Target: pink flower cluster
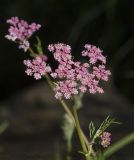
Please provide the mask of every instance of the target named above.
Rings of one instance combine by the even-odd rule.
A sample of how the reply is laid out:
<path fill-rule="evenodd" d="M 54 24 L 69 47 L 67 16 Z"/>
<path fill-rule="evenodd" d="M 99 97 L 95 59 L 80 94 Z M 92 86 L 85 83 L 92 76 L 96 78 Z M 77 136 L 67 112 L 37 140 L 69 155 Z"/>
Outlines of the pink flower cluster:
<path fill-rule="evenodd" d="M 96 46 L 88 44 L 87 44 L 83 47 L 85 47 L 85 50 L 82 51 L 82 56 L 88 56 L 89 60 L 90 63 L 93 64 L 94 64 L 98 61 L 102 62 L 104 65 L 106 62 L 106 57 L 102 55 L 102 50 L 99 50 L 101 49 L 96 47 Z"/>
<path fill-rule="evenodd" d="M 12 18 L 7 20 L 7 23 L 11 25 L 10 26 L 8 32 L 9 32 L 5 37 L 9 40 L 19 43 L 19 48 L 25 49 L 23 50 L 26 52 L 30 46 L 30 44 L 28 40 L 33 34 L 35 32 L 39 30 L 41 26 L 42 25 L 34 23 L 28 24 L 26 21 L 22 20 L 21 20 L 17 17 L 12 17 Z"/>
<path fill-rule="evenodd" d="M 106 62 L 106 58 L 102 55 L 102 51 L 100 49 L 90 45 L 86 44 L 85 47 L 87 49 L 82 52 L 82 56 L 88 56 L 89 58 L 89 63 L 82 63 L 78 61 L 74 61 L 71 52 L 71 46 L 60 43 L 57 43 L 59 44 L 52 44 L 48 46 L 49 51 L 53 53 L 54 55 L 55 60 L 58 61 L 58 67 L 55 71 L 51 73 L 51 75 L 54 79 L 58 79 L 58 81 L 55 89 L 56 93 L 55 97 L 58 99 L 62 98 L 60 97 L 66 97 L 64 98 L 69 99 L 74 95 L 80 94 L 78 93 L 81 92 L 85 93 L 87 91 L 94 94 L 94 93 L 98 92 L 99 93 L 103 93 L 103 90 L 99 85 L 100 80 L 106 81 L 108 80 L 108 76 L 111 74 L 109 70 L 106 70 L 104 65 Z M 95 65 L 98 60 L 103 64 L 101 65 Z"/>
<path fill-rule="evenodd" d="M 25 71 L 27 75 L 31 76 L 35 76 L 33 77 L 37 80 L 42 79 L 40 78 L 46 74 L 46 73 L 50 73 L 51 72 L 51 68 L 50 66 L 46 64 L 46 57 L 44 56 L 37 56 L 35 59 L 31 60 L 24 60 L 24 63 L 27 67 L 26 71 Z"/>
<path fill-rule="evenodd" d="M 103 132 L 103 134 L 101 136 L 101 145 L 105 148 L 109 146 L 111 141 L 111 133 L 107 132 Z"/>

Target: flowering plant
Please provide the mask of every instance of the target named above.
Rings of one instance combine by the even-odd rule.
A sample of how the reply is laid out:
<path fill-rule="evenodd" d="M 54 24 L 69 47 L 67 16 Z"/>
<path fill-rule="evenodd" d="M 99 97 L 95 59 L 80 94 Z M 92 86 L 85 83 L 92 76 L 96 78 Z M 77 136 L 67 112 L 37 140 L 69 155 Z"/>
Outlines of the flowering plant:
<path fill-rule="evenodd" d="M 67 146 L 68 154 L 70 154 L 71 148 L 71 141 L 74 129 L 76 128 L 81 146 L 82 150 L 81 152 L 86 160 L 99 160 L 107 158 L 122 146 L 126 144 L 127 139 L 127 143 L 133 139 L 134 139 L 134 135 L 132 135 L 123 140 L 121 146 L 115 148 L 116 145 L 107 149 L 111 142 L 111 133 L 106 131 L 108 127 L 112 124 L 118 123 L 115 120 L 109 116 L 104 120 L 98 129 L 96 129 L 92 120 L 89 125 L 89 138 L 86 137 L 80 125 L 79 120 L 77 113 L 78 110 L 81 106 L 81 100 L 84 93 L 87 92 L 91 94 L 100 93 L 101 95 L 104 91 L 100 84 L 101 81 L 108 81 L 111 72 L 106 69 L 106 58 L 103 54 L 103 51 L 99 48 L 93 45 L 89 44 L 85 44 L 84 49 L 80 54 L 84 57 L 88 57 L 86 62 L 75 61 L 70 46 L 63 43 L 49 44 L 47 49 L 52 53 L 55 60 L 58 64 L 58 67 L 54 70 L 48 62 L 48 56 L 44 54 L 44 53 L 40 39 L 37 37 L 36 51 L 33 50 L 29 41 L 30 37 L 37 31 L 40 29 L 41 25 L 34 23 L 29 24 L 25 21 L 21 20 L 17 17 L 13 17 L 6 22 L 10 25 L 8 32 L 8 34 L 4 37 L 18 44 L 20 49 L 30 53 L 30 58 L 23 62 L 26 67 L 25 73 L 29 76 L 33 76 L 37 80 L 45 78 L 51 87 L 55 94 L 55 98 L 59 100 L 64 109 L 66 113 L 64 119 L 63 131 L 67 142 Z M 69 98 L 73 103 L 72 107 L 69 107 L 66 102 Z M 96 145 L 98 145 L 100 149 L 96 149 Z M 104 148 L 105 150 L 101 149 Z"/>

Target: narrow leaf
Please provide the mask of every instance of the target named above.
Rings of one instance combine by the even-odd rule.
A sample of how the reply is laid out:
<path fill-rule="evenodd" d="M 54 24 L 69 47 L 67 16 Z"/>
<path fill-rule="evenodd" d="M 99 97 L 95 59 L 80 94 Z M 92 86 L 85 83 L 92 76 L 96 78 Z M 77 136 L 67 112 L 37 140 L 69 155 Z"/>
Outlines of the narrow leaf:
<path fill-rule="evenodd" d="M 90 138 L 92 138 L 95 132 L 95 127 L 93 122 L 91 121 L 89 125 Z"/>

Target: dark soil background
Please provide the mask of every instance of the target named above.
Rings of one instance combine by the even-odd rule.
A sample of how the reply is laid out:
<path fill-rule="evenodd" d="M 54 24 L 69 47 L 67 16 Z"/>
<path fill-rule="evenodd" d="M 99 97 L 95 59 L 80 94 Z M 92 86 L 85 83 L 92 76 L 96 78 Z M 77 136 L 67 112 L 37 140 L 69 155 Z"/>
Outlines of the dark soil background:
<path fill-rule="evenodd" d="M 98 46 L 104 50 L 104 54 L 107 56 L 108 66 L 112 73 L 112 75 L 109 81 L 105 86 L 105 94 L 101 96 L 99 95 L 86 95 L 83 100 L 83 109 L 80 110 L 79 114 L 82 126 L 88 135 L 88 125 L 91 119 L 98 125 L 108 115 L 114 116 L 118 120 L 122 122 L 122 125 L 113 127 L 111 129 L 113 136 L 113 142 L 123 137 L 129 133 L 134 132 L 134 4 L 133 0 L 56 0 L 0 0 L 0 51 L 0 123 L 8 125 L 7 126 L 6 130 L 0 134 L 0 160 L 47 160 L 51 159 L 55 160 L 56 153 L 64 148 L 61 139 L 62 135 L 61 130 L 63 111 L 58 102 L 54 99 L 53 94 L 45 82 L 41 81 L 35 81 L 33 78 L 25 76 L 24 71 L 25 67 L 22 63 L 27 56 L 23 51 L 18 49 L 16 45 L 6 40 L 4 36 L 7 32 L 8 26 L 5 20 L 13 16 L 17 16 L 30 22 L 36 22 L 42 24 L 41 30 L 37 33 L 43 42 L 45 53 L 47 53 L 47 45 L 50 43 L 63 42 L 71 45 L 75 57 L 79 58 L 80 53 L 85 43 L 90 43 Z M 124 149 L 111 158 L 114 160 L 134 160 L 134 144 L 132 143 L 124 148 Z M 31 41 L 35 42 L 34 35 Z"/>

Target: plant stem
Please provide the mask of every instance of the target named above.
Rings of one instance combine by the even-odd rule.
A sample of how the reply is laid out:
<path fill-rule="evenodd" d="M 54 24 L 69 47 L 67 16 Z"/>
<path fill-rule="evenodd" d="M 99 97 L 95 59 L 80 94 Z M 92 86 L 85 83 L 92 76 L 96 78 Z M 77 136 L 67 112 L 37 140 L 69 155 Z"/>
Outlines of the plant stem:
<path fill-rule="evenodd" d="M 134 133 L 132 133 L 130 134 L 124 138 L 120 140 L 107 149 L 104 153 L 105 158 L 108 158 L 109 157 L 116 152 L 128 144 L 134 141 Z"/>
<path fill-rule="evenodd" d="M 60 100 L 59 100 L 61 104 L 66 112 L 70 117 L 73 121 L 75 126 L 76 124 L 75 120 L 72 114 L 67 105 L 63 99 L 62 99 Z"/>
<path fill-rule="evenodd" d="M 75 125 L 75 121 L 73 116 L 67 105 L 63 99 L 60 99 L 59 101 L 63 107 L 66 112 L 70 117 L 73 121 Z M 54 91 L 54 85 L 52 81 L 50 79 L 48 75 L 45 75 L 45 77 L 47 80 L 49 84 L 53 91 Z"/>
<path fill-rule="evenodd" d="M 76 128 L 79 138 L 83 151 L 85 155 L 86 160 L 90 160 L 90 157 L 87 155 L 88 151 L 87 147 L 86 146 L 85 141 L 83 137 L 83 134 L 81 133 L 83 133 L 81 129 L 78 117 L 76 108 L 74 105 L 73 109 L 73 113 L 76 125 Z"/>
<path fill-rule="evenodd" d="M 32 48 L 27 49 L 29 50 L 31 57 L 36 57 L 36 55 Z"/>
<path fill-rule="evenodd" d="M 88 145 L 89 143 L 80 126 L 78 118 L 76 109 L 75 108 L 74 106 L 73 109 L 74 116 L 67 105 L 63 99 L 60 99 L 59 101 L 63 107 L 65 111 L 70 117 L 72 119 L 77 130 L 81 145 L 83 149 L 84 155 L 85 153 L 86 160 L 90 160 L 88 155 L 87 157 L 86 155 L 88 152 Z M 53 83 L 49 77 L 50 76 L 46 74 L 45 77 L 52 90 L 55 92 L 54 88 L 55 84 Z M 33 57 L 37 56 L 36 55 L 33 50 L 32 48 L 29 48 L 30 55 Z M 40 43 L 40 40 L 37 39 L 39 43 Z M 39 49 L 38 51 L 40 52 Z M 42 52 L 42 49 L 41 50 Z"/>
<path fill-rule="evenodd" d="M 60 99 L 59 101 L 63 107 L 65 111 L 70 117 L 73 121 L 78 133 L 81 145 L 82 145 L 83 151 L 85 154 L 88 152 L 86 145 L 87 147 L 89 143 L 87 139 L 80 126 L 76 110 L 75 111 L 75 107 L 73 107 L 73 110 L 74 116 L 67 105 L 63 99 Z M 47 74 L 46 73 L 45 77 L 47 80 L 47 81 L 54 92 L 55 92 L 54 89 L 54 85 L 53 83 Z M 86 160 L 89 160 L 88 156 L 87 158 L 86 156 Z"/>
<path fill-rule="evenodd" d="M 89 156 L 87 155 L 88 151 L 88 145 L 89 143 L 80 126 L 77 114 L 76 108 L 74 106 L 73 109 L 73 115 L 72 113 L 67 105 L 63 99 L 60 99 L 59 101 L 63 107 L 65 111 L 70 117 L 73 121 L 75 126 L 78 133 L 78 134 L 82 148 L 86 158 L 86 160 L 90 160 Z M 54 92 L 55 92 L 54 88 L 55 84 L 53 83 L 49 77 L 50 76 L 46 74 L 45 77 L 48 83 Z M 31 57 L 36 57 L 36 55 L 32 48 L 29 48 L 29 50 Z M 41 50 L 37 50 L 40 52 L 42 52 L 42 47 Z M 38 42 L 39 44 L 40 42 L 39 38 L 38 40 L 37 38 Z"/>
<path fill-rule="evenodd" d="M 77 124 L 76 120 L 74 116 L 69 109 L 69 108 L 63 99 L 59 100 L 67 114 L 68 114 L 73 121 L 76 128 Z M 89 143 L 86 136 L 85 135 L 80 126 L 79 124 L 79 130 L 80 128 L 81 135 L 83 138 L 86 145 L 87 147 L 89 144 Z"/>

